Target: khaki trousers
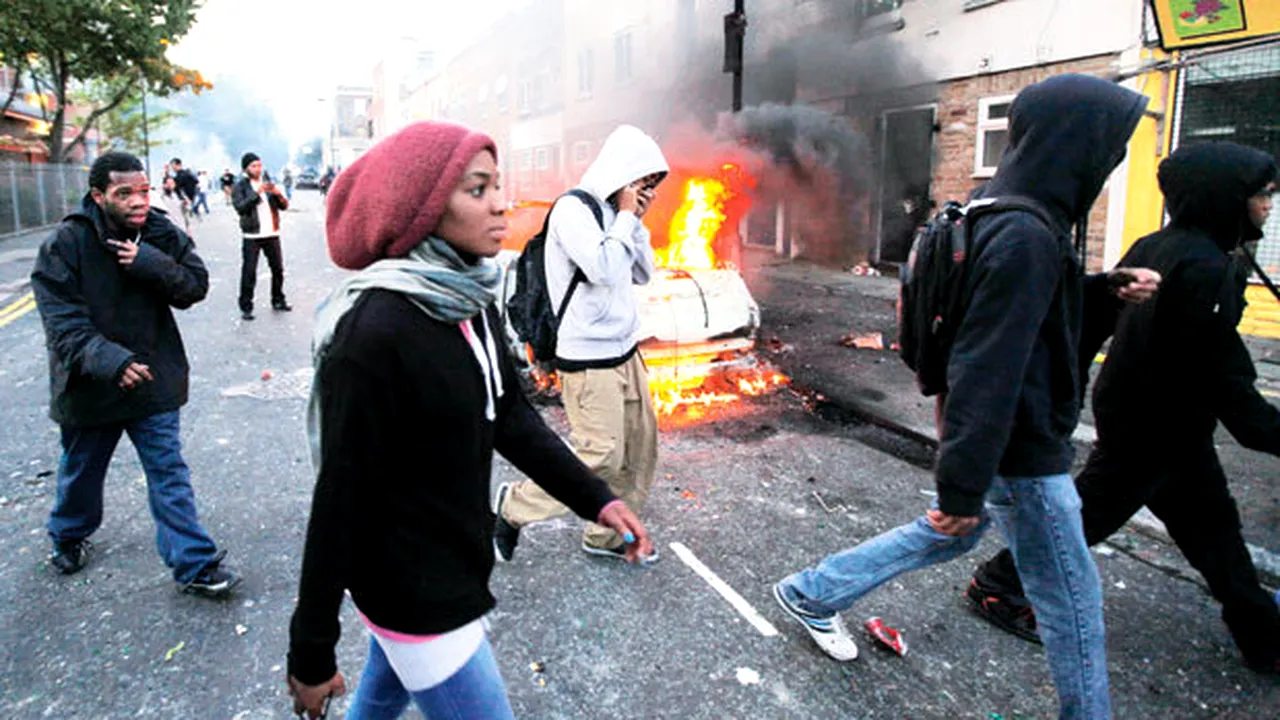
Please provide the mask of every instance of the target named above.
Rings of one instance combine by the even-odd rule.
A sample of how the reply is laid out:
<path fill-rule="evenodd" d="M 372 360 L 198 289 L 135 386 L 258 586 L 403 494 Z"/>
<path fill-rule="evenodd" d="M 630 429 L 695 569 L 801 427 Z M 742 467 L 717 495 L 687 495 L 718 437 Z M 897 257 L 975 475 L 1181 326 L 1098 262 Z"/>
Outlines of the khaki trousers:
<path fill-rule="evenodd" d="M 657 458 L 657 422 L 648 390 L 647 370 L 638 352 L 625 363 L 615 368 L 560 373 L 563 402 L 570 426 L 570 442 L 579 458 L 608 484 L 609 488 L 638 514 L 646 500 L 655 475 Z M 567 508 L 530 480 L 523 480 L 513 484 L 501 509 L 503 518 L 517 528 L 568 513 Z M 592 522 L 584 530 L 584 541 L 593 547 L 614 548 L 623 541 L 614 531 Z"/>

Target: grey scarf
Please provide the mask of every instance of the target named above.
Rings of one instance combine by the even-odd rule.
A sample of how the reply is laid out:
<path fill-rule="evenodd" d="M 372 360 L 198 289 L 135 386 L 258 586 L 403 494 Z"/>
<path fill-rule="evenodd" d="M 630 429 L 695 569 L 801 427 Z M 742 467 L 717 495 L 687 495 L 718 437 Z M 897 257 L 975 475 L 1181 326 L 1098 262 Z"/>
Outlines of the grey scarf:
<path fill-rule="evenodd" d="M 320 433 L 320 369 L 340 320 L 354 305 L 365 290 L 382 289 L 402 294 L 429 317 L 445 323 L 460 323 L 479 314 L 494 301 L 500 280 L 500 269 L 492 260 L 482 259 L 474 264 L 468 264 L 445 241 L 430 236 L 403 258 L 379 260 L 343 282 L 317 308 L 312 344 L 314 377 L 309 401 L 307 429 L 314 467 L 318 475 L 321 460 Z"/>

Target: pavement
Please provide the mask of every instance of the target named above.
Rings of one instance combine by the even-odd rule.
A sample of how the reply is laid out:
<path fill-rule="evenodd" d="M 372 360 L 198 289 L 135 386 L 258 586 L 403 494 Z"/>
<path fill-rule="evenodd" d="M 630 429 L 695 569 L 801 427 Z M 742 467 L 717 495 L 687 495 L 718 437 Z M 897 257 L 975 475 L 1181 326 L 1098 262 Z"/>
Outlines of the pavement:
<path fill-rule="evenodd" d="M 499 605 L 489 617 L 493 645 L 518 717 L 556 720 L 586 718 L 1009 718 L 1054 718 L 1057 706 L 1041 649 L 993 629 L 966 609 L 960 594 L 975 564 L 1000 546 L 990 537 L 969 557 L 891 581 L 846 613 L 863 649 L 859 660 L 841 664 L 827 659 L 770 599 L 777 578 L 913 518 L 930 502 L 933 483 L 920 442 L 815 400 L 812 390 L 780 393 L 733 406 L 706 421 L 667 427 L 661 437 L 659 476 L 643 514 L 664 558 L 646 569 L 581 554 L 577 521 L 558 520 L 526 529 L 514 562 L 496 568 L 490 583 Z M 193 367 L 190 402 L 183 412 L 183 438 L 202 520 L 246 579 L 231 599 L 216 602 L 179 594 L 156 555 L 140 467 L 129 449 L 118 450 L 107 479 L 105 523 L 94 538 L 102 552 L 83 573 L 65 578 L 49 570 L 43 525 L 53 499 L 59 435 L 47 416 L 46 359 L 37 315 L 0 297 L 0 368 L 0 397 L 7 421 L 0 424 L 0 718 L 224 718 L 244 720 L 291 717 L 283 682 L 285 655 L 312 486 L 304 433 L 310 320 L 316 304 L 343 274 L 326 260 L 318 195 L 301 191 L 284 219 L 287 289 L 295 313 L 261 312 L 253 323 L 240 322 L 235 304 L 240 249 L 232 212 L 219 204 L 194 235 L 212 276 L 209 299 L 178 316 Z M 1106 592 L 1110 673 L 1117 718 L 1253 718 L 1280 706 L 1280 681 L 1244 668 L 1206 592 L 1177 572 L 1166 544 L 1129 532 L 1095 551 Z M 757 286 L 769 332 L 785 335 L 799 361 L 789 372 L 810 385 L 837 388 L 831 377 L 890 372 L 896 357 L 834 346 L 844 363 L 822 373 L 828 329 L 861 329 L 841 313 L 863 304 L 877 323 L 873 301 L 855 293 L 821 291 L 808 314 L 784 301 L 808 286 L 776 280 L 773 295 Z M 367 634 L 347 603 L 337 660 L 353 689 L 367 653 Z M 859 627 L 873 614 L 904 633 L 911 648 L 906 658 L 876 649 Z M 0 264 L 0 279 L 29 270 L 29 260 Z M 519 478 L 509 465 L 498 462 L 493 483 Z M 563 431 L 563 412 L 550 406 L 547 419 Z M 35 247 L 2 242 L 0 253 Z M 330 717 L 342 717 L 347 699 L 338 700 Z"/>

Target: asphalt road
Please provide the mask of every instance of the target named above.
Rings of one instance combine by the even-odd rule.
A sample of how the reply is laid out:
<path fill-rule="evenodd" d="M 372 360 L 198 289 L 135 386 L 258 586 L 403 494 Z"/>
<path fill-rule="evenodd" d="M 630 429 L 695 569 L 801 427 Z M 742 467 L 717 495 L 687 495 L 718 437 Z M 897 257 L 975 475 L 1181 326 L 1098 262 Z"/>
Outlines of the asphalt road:
<path fill-rule="evenodd" d="M 659 478 L 644 514 L 664 556 L 646 570 L 581 554 L 576 521 L 557 521 L 526 530 L 514 563 L 497 568 L 491 582 L 500 604 L 490 618 L 494 646 L 517 713 L 524 718 L 1052 718 L 1056 704 L 1040 649 L 991 629 L 965 609 L 959 595 L 977 556 L 892 581 L 847 614 L 853 628 L 873 614 L 904 632 L 912 650 L 904 659 L 875 649 L 860 630 L 862 658 L 844 665 L 826 659 L 772 602 L 768 589 L 776 579 L 833 551 L 909 520 L 930 502 L 932 478 L 871 429 L 813 415 L 802 397 L 785 391 L 716 418 L 663 433 Z M 214 216 L 194 231 L 213 278 L 209 299 L 179 316 L 194 373 L 182 431 L 203 521 L 246 579 L 232 600 L 217 602 L 180 595 L 156 555 L 140 466 L 123 443 L 110 471 L 99 555 L 90 569 L 69 578 L 50 572 L 44 530 L 59 453 L 56 429 L 46 416 L 47 390 L 43 336 L 35 312 L 22 312 L 20 281 L 30 267 L 31 238 L 0 244 L 0 311 L 1 322 L 0 381 L 5 421 L 0 428 L 0 718 L 288 718 L 283 665 L 312 483 L 303 430 L 311 312 L 341 274 L 325 258 L 318 194 L 302 191 L 284 221 L 287 286 L 294 313 L 260 312 L 256 322 L 241 323 L 235 304 L 240 249 L 232 211 L 215 202 Z M 1152 561 L 1168 550 L 1143 537 L 1132 535 L 1097 555 L 1106 588 L 1109 654 L 1117 718 L 1274 717 L 1280 704 L 1280 683 L 1244 669 L 1205 591 Z M 354 686 L 366 651 L 367 635 L 347 606 L 338 660 Z M 755 625 L 677 554 L 677 542 L 760 615 Z M 514 470 L 499 463 L 493 482 L 515 478 Z M 999 545 L 990 538 L 977 551 L 983 557 Z"/>

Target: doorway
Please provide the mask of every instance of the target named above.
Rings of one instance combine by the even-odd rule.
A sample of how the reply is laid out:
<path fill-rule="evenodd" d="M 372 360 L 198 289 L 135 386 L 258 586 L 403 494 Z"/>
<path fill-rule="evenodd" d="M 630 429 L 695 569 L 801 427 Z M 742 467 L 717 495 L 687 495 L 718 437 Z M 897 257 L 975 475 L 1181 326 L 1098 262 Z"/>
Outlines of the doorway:
<path fill-rule="evenodd" d="M 878 238 L 876 260 L 881 263 L 905 263 L 917 227 L 925 223 L 931 212 L 931 185 L 936 106 L 930 105 L 884 111 L 881 117 L 881 173 L 878 224 Z"/>

